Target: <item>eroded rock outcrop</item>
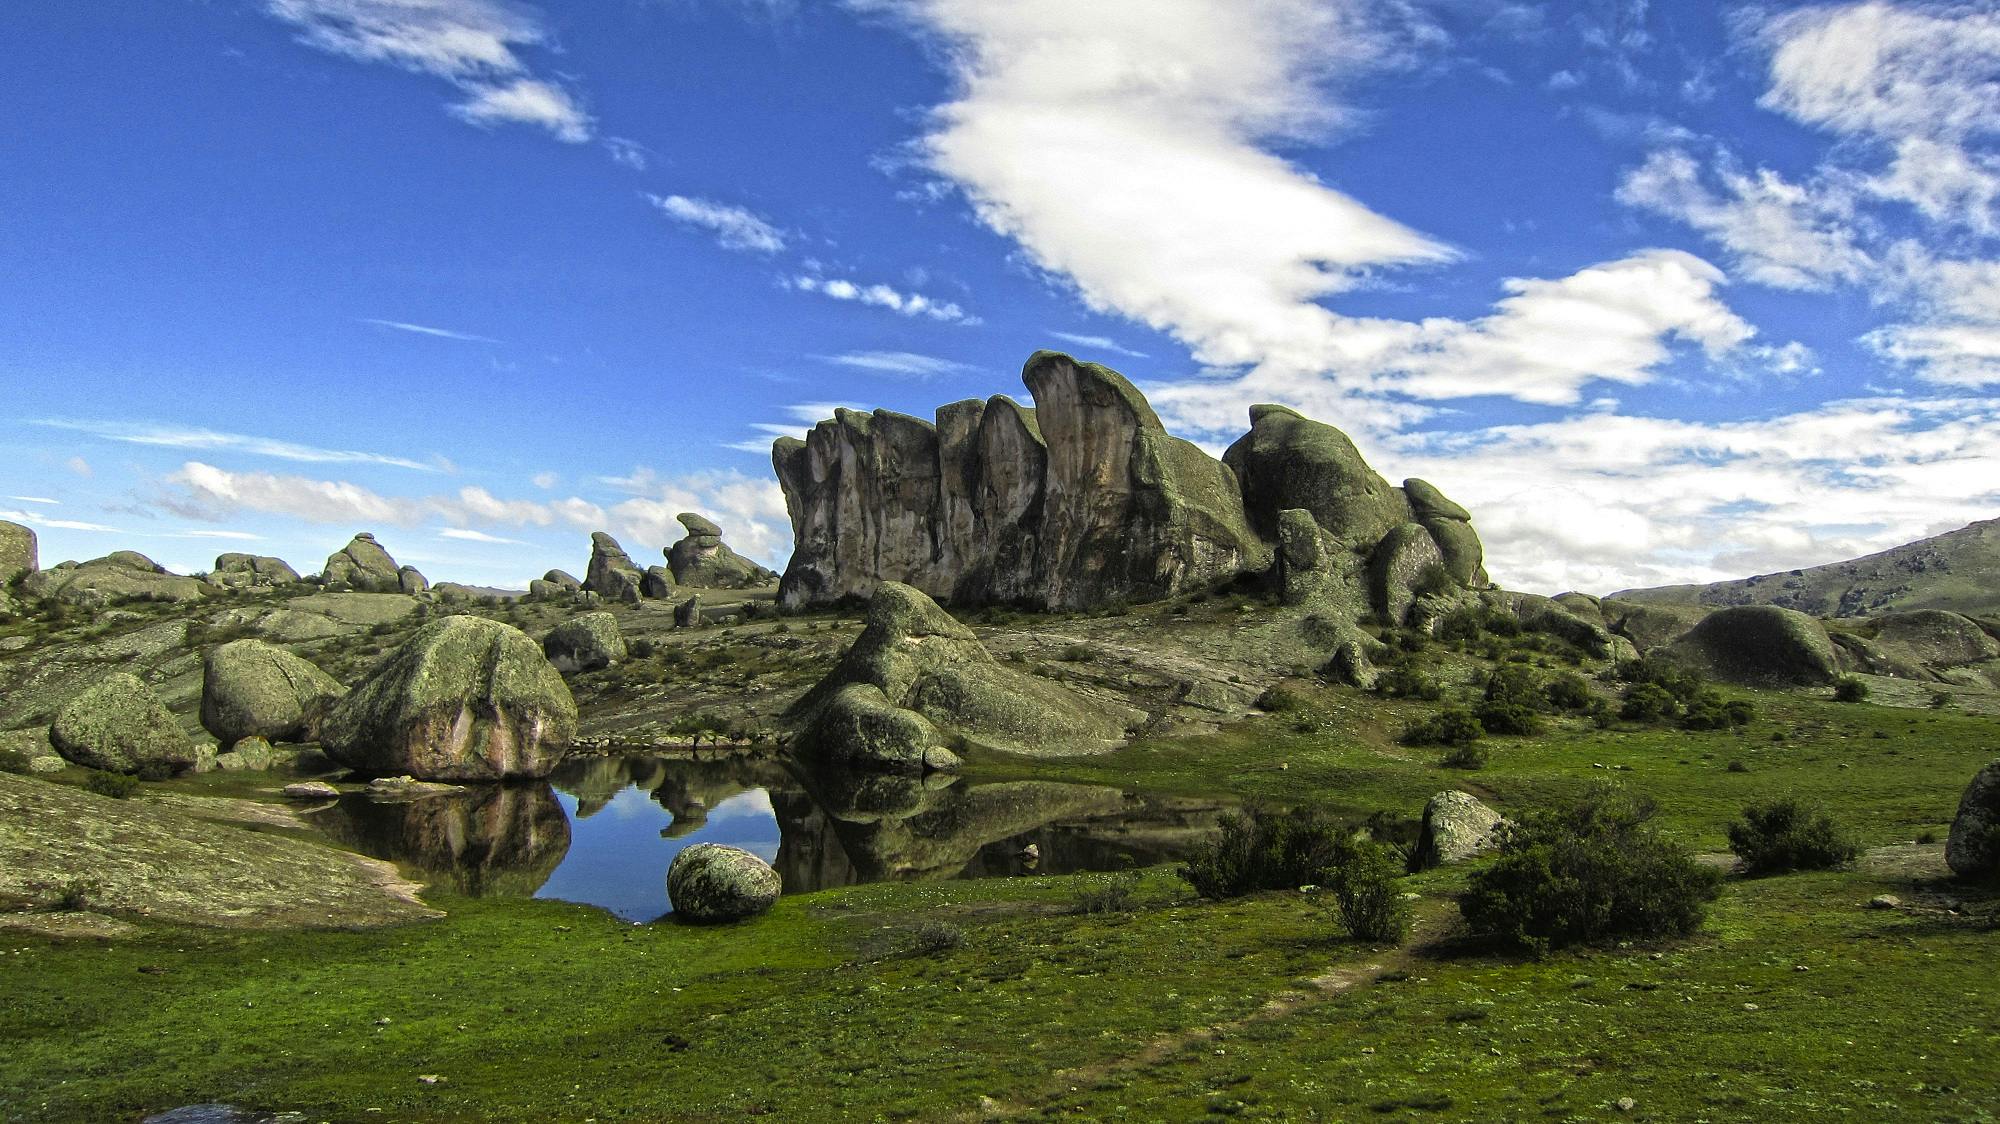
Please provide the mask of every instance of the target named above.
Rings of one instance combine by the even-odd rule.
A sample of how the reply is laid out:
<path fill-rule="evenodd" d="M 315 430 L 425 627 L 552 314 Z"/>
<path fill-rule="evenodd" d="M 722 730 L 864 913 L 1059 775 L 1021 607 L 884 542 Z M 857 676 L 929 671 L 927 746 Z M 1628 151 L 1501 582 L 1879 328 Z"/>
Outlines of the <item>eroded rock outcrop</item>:
<path fill-rule="evenodd" d="M 971 632 L 920 591 L 899 583 L 883 583 L 871 600 L 864 629 L 834 670 L 795 706 L 792 714 L 804 723 L 800 745 L 812 759 L 894 771 L 914 772 L 956 765 L 954 747 L 989 746 L 1017 753 L 1044 755 L 1103 751 L 1123 743 L 1128 725 L 1142 717 L 998 663 Z"/>
<path fill-rule="evenodd" d="M 272 556 L 258 556 L 236 551 L 218 555 L 208 579 L 211 585 L 233 590 L 260 589 L 296 584 L 300 581 L 300 575 L 285 560 Z"/>
<path fill-rule="evenodd" d="M 328 754 L 342 764 L 370 776 L 406 774 L 427 780 L 482 781 L 545 776 L 562 759 L 576 731 L 577 709 L 568 688 L 534 641 L 511 626 L 472 616 L 450 616 L 426 625 L 381 661 L 325 718 L 321 739 Z"/>
<path fill-rule="evenodd" d="M 665 550 L 674 583 L 706 588 L 735 589 L 766 585 L 778 579 L 776 574 L 739 555 L 724 542 L 720 526 L 701 515 L 692 512 L 678 514 L 677 519 L 687 531 L 685 537 Z"/>
<path fill-rule="evenodd" d="M 0 521 L 0 586 L 34 573 L 38 570 L 38 548 L 36 535 L 30 528 L 12 522 Z"/>
<path fill-rule="evenodd" d="M 87 607 L 99 607 L 127 600 L 159 601 L 179 603 L 195 601 L 207 595 L 211 588 L 198 579 L 172 574 L 142 554 L 120 550 L 102 558 L 80 563 L 65 563 L 27 575 L 21 582 L 21 592 L 31 597 L 50 598 Z"/>
<path fill-rule="evenodd" d="M 1666 650 L 1670 656 L 1726 681 L 1756 685 L 1787 686 L 1831 684 L 1839 671 L 1834 646 L 1821 622 L 1801 612 L 1767 605 L 1729 607 L 1708 615 Z"/>
<path fill-rule="evenodd" d="M 1979 881 L 1992 881 L 2000 872 L 2000 761 L 1994 761 L 1980 770 L 1965 789 L 1950 829 L 1945 855 L 1948 866 L 1958 877 Z"/>
<path fill-rule="evenodd" d="M 1432 585 L 1441 596 L 1487 585 L 1482 551 L 1468 513 L 1421 479 L 1393 488 L 1367 465 L 1346 435 L 1282 406 L 1254 406 L 1251 431 L 1219 461 L 1166 431 L 1141 394 L 1118 372 L 1055 352 L 1037 352 L 1022 373 L 1036 404 L 1031 410 L 1003 397 L 947 404 L 933 423 L 898 413 L 838 411 L 803 440 L 779 439 L 772 455 L 793 522 L 795 551 L 780 588 L 780 602 L 793 607 L 868 596 L 880 582 L 898 582 L 955 604 L 1008 603 L 1062 610 L 1157 599 L 1279 565 L 1275 579 L 1289 602 L 1350 621 L 1371 612 L 1398 623 Z M 1287 527 L 1286 512 L 1303 512 L 1306 523 Z"/>
<path fill-rule="evenodd" d="M 594 532 L 591 537 L 592 551 L 582 589 L 597 594 L 606 601 L 622 603 L 637 603 L 642 597 L 641 587 L 644 575 L 615 538 L 605 532 Z"/>
<path fill-rule="evenodd" d="M 50 728 L 50 740 L 57 752 L 69 762 L 104 771 L 164 776 L 187 768 L 195 762 L 194 744 L 152 688 L 128 672 L 110 672 L 62 706 Z"/>
<path fill-rule="evenodd" d="M 1413 872 L 1465 861 L 1498 847 L 1500 829 L 1507 823 L 1500 815 L 1475 797 L 1460 791 L 1448 790 L 1436 794 L 1426 803 L 1418 840 L 1410 855 L 1409 866 Z"/>
<path fill-rule="evenodd" d="M 599 669 L 626 658 L 627 648 L 615 615 L 607 611 L 597 611 L 580 615 L 559 625 L 543 639 L 542 648 L 546 657 L 559 672 L 569 673 Z"/>
<path fill-rule="evenodd" d="M 322 571 L 322 583 L 331 591 L 352 591 L 376 593 L 403 593 L 401 568 L 370 532 L 357 533 L 343 549 L 329 557 Z"/>

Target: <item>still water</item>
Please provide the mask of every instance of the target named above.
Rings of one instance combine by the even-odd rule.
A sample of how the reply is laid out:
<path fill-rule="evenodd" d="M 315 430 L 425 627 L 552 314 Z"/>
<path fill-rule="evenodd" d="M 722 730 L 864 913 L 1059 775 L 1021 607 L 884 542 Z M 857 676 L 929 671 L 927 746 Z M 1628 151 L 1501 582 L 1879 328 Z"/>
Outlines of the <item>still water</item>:
<path fill-rule="evenodd" d="M 596 905 L 632 922 L 654 920 L 671 911 L 664 878 L 676 853 L 695 842 L 723 843 L 756 853 L 777 868 L 788 894 L 865 882 L 1114 870 L 1174 860 L 1212 826 L 1222 807 L 1213 801 L 1143 796 L 1108 787 L 1025 781 L 978 784 L 940 774 L 924 779 L 807 769 L 773 758 L 620 757 L 566 761 L 547 784 L 474 787 L 460 793 L 389 803 L 353 793 L 315 816 L 317 826 L 348 847 L 410 867 L 423 880 L 475 896 L 535 896 Z"/>

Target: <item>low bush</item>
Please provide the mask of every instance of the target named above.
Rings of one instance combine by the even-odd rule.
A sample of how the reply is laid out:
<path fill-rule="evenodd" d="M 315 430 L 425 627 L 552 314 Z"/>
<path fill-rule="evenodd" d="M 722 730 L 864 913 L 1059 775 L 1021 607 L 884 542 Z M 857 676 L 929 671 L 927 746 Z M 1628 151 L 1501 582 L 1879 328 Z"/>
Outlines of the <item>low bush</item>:
<path fill-rule="evenodd" d="M 1941 690 L 1935 690 L 1930 693 L 1928 705 L 1933 709 L 1944 709 L 1951 706 L 1953 700 L 1951 693 Z"/>
<path fill-rule="evenodd" d="M 1744 809 L 1743 818 L 1727 828 L 1731 849 L 1744 863 L 1749 873 L 1762 874 L 1834 868 L 1849 863 L 1859 854 L 1858 844 L 1838 826 L 1822 807 L 1794 797 L 1784 797 L 1753 803 Z"/>
<path fill-rule="evenodd" d="M 1548 704 L 1559 711 L 1587 711 L 1598 701 L 1585 680 L 1575 672 L 1563 672 L 1550 678 L 1545 685 L 1544 694 Z"/>
<path fill-rule="evenodd" d="M 1405 729 L 1399 739 L 1402 744 L 1414 746 L 1465 746 L 1477 741 L 1485 732 L 1479 720 L 1471 711 L 1461 707 L 1450 707 L 1415 723 Z"/>
<path fill-rule="evenodd" d="M 1057 658 L 1064 662 L 1094 662 L 1098 657 L 1098 653 L 1092 648 L 1087 645 L 1079 643 L 1066 646 L 1059 653 Z"/>
<path fill-rule="evenodd" d="M 1394 698 L 1407 698 L 1436 701 L 1443 697 L 1443 685 L 1434 673 L 1427 668 L 1411 663 L 1401 663 L 1382 670 L 1377 678 L 1375 688 L 1378 693 Z"/>
<path fill-rule="evenodd" d="M 1541 732 L 1544 727 L 1542 717 L 1536 709 L 1527 705 L 1509 700 L 1489 700 L 1481 702 L 1474 712 L 1476 719 L 1486 733 L 1498 735 L 1531 735 Z"/>
<path fill-rule="evenodd" d="M 628 644 L 627 651 L 630 658 L 638 660 L 650 659 L 656 652 L 655 643 L 651 638 L 636 638 Z"/>
<path fill-rule="evenodd" d="M 1177 873 L 1203 898 L 1221 900 L 1266 890 L 1294 888 L 1318 882 L 1336 856 L 1349 832 L 1318 809 L 1302 807 L 1279 812 L 1252 804 L 1239 813 L 1222 815 L 1215 835 L 1197 845 Z"/>
<path fill-rule="evenodd" d="M 1755 705 L 1747 699 L 1726 699 L 1717 691 L 1705 689 L 1688 703 L 1680 721 L 1683 728 L 1696 731 L 1715 730 L 1748 725 L 1754 717 Z"/>
<path fill-rule="evenodd" d="M 1650 722 L 1664 721 L 1676 717 L 1680 712 L 1680 703 L 1670 692 L 1660 685 L 1650 682 L 1639 682 L 1631 685 L 1624 691 L 1619 712 L 1620 717 L 1629 721 Z"/>
<path fill-rule="evenodd" d="M 1332 894 L 1341 924 L 1355 940 L 1379 944 L 1400 944 L 1407 934 L 1411 909 L 1400 893 L 1405 864 L 1390 846 L 1349 837 L 1342 840 L 1323 878 L 1322 885 Z"/>
<path fill-rule="evenodd" d="M 49 908 L 57 912 L 79 912 L 88 910 L 103 889 L 100 880 L 84 878 L 72 878 L 55 887 L 55 896 Z"/>
<path fill-rule="evenodd" d="M 1869 689 L 1866 683 L 1858 677 L 1850 675 L 1839 678 L 1836 682 L 1833 696 L 1836 701 L 1847 703 L 1856 703 L 1864 701 L 1869 696 Z"/>
<path fill-rule="evenodd" d="M 0 773 L 25 774 L 30 771 L 30 757 L 24 752 L 9 748 L 0 748 Z"/>
<path fill-rule="evenodd" d="M 1127 871 L 1112 875 L 1101 882 L 1078 891 L 1073 902 L 1073 912 L 1086 915 L 1128 912 L 1132 908 L 1140 882 L 1139 873 Z"/>
<path fill-rule="evenodd" d="M 114 799 L 127 799 L 137 792 L 140 781 L 135 777 L 124 774 L 101 771 L 91 771 L 85 779 L 84 786 L 87 791 Z"/>
<path fill-rule="evenodd" d="M 1256 701 L 1257 707 L 1269 713 L 1282 713 L 1293 712 L 1305 709 L 1309 701 L 1305 693 L 1295 687 L 1285 683 L 1278 683 L 1264 690 Z"/>
<path fill-rule="evenodd" d="M 1439 764 L 1444 767 L 1471 770 L 1483 769 L 1489 760 L 1489 752 L 1484 745 L 1476 742 L 1455 746 L 1440 758 Z"/>
<path fill-rule="evenodd" d="M 954 950 L 962 946 L 965 938 L 962 928 L 949 923 L 935 920 L 926 920 L 918 925 L 911 933 L 910 955 L 933 955 Z"/>
<path fill-rule="evenodd" d="M 1699 927 L 1719 889 L 1720 873 L 1699 863 L 1687 847 L 1661 834 L 1651 823 L 1656 810 L 1651 801 L 1606 783 L 1571 801 L 1528 813 L 1502 831 L 1499 855 L 1491 865 L 1474 872 L 1460 901 L 1461 912 L 1475 933 L 1540 954 L 1557 948 L 1619 940 L 1685 936 Z"/>

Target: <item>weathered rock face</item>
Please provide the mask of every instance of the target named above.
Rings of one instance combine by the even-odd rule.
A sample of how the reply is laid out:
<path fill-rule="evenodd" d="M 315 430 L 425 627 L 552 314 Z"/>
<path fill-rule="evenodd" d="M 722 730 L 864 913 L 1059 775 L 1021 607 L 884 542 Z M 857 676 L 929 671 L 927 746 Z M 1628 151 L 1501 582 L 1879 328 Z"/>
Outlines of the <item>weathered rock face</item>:
<path fill-rule="evenodd" d="M 318 740 L 319 725 L 326 712 L 347 690 L 317 667 L 292 653 L 260 640 L 244 639 L 221 645 L 208 653 L 204 665 L 200 715 L 203 726 L 225 746 L 253 736 L 273 741 L 306 742 Z"/>
<path fill-rule="evenodd" d="M 1038 405 L 1032 412 L 1004 399 L 953 404 L 940 411 L 938 425 L 882 410 L 869 416 L 842 410 L 803 441 L 780 439 L 773 460 L 794 521 L 795 552 L 781 588 L 781 601 L 793 606 L 868 595 L 879 581 L 898 581 L 958 602 L 1017 600 L 1053 608 L 1078 608 L 1120 598 L 1151 599 L 1269 563 L 1269 547 L 1249 528 L 1233 473 L 1188 442 L 1169 436 L 1138 391 L 1117 372 L 1052 352 L 1037 352 L 1022 376 Z"/>
<path fill-rule="evenodd" d="M 627 649 L 615 615 L 606 610 L 584 614 L 560 624 L 544 638 L 542 645 L 545 656 L 559 672 L 567 673 L 600 669 L 625 658 Z"/>
<path fill-rule="evenodd" d="M 674 607 L 674 623 L 676 628 L 698 628 L 702 622 L 702 608 L 699 596 L 694 594 Z"/>
<path fill-rule="evenodd" d="M 297 583 L 300 579 L 296 571 L 282 559 L 270 556 L 257 556 L 245 553 L 230 552 L 218 556 L 208 579 L 210 583 L 224 588 L 236 590 L 269 588 Z"/>
<path fill-rule="evenodd" d="M 1821 622 L 1798 611 L 1765 605 L 1731 607 L 1711 613 L 1665 650 L 1672 656 L 1695 665 L 1715 676 L 1732 682 L 1769 685 L 1819 685 L 1832 682 L 1839 670 L 1834 648 Z"/>
<path fill-rule="evenodd" d="M 1421 479 L 1395 489 L 1368 467 L 1346 435 L 1282 406 L 1254 406 L 1251 432 L 1232 446 L 1221 463 L 1167 432 L 1139 392 L 1117 372 L 1052 352 L 1037 352 L 1022 373 L 1037 405 L 1029 410 L 1004 397 L 946 404 L 931 423 L 897 413 L 838 411 L 803 440 L 779 439 L 772 457 L 793 520 L 795 551 L 780 588 L 780 602 L 793 607 L 869 595 L 880 582 L 899 582 L 958 604 L 1013 603 L 1052 609 L 1090 608 L 1121 600 L 1151 600 L 1246 573 L 1261 573 L 1286 549 L 1296 556 L 1276 576 L 1288 602 L 1351 619 L 1371 611 L 1400 623 L 1420 594 L 1414 583 L 1433 565 L 1458 590 L 1487 587 L 1481 546 L 1467 512 Z M 1286 511 L 1304 512 L 1324 543 L 1283 526 Z"/>
<path fill-rule="evenodd" d="M 430 588 L 428 581 L 422 573 L 412 566 L 403 566 L 398 569 L 398 591 L 407 595 L 413 595 L 425 592 Z"/>
<path fill-rule="evenodd" d="M 91 768 L 122 773 L 171 773 L 190 767 L 195 761 L 194 745 L 153 690 L 133 675 L 114 671 L 73 698 L 58 711 L 49 732 L 52 745 L 68 761 Z"/>
<path fill-rule="evenodd" d="M 0 521 L 0 586 L 19 578 L 34 573 L 39 569 L 37 539 L 35 533 L 29 528 L 12 522 Z"/>
<path fill-rule="evenodd" d="M 1001 748 L 1018 754 L 1052 755 L 1096 752 L 1122 745 L 1127 726 L 1140 717 L 999 664 L 972 633 L 917 589 L 897 583 L 883 583 L 871 601 L 864 630 L 833 671 L 795 706 L 794 715 L 805 721 L 801 745 L 816 759 L 895 771 L 949 768 L 958 763 L 947 743 Z"/>
<path fill-rule="evenodd" d="M 552 569 L 543 575 L 542 579 L 556 586 L 565 592 L 578 592 L 583 588 L 580 580 L 564 571 L 559 569 Z"/>
<path fill-rule="evenodd" d="M 681 584 L 710 588 L 736 589 L 768 584 L 778 578 L 774 573 L 740 556 L 724 543 L 721 530 L 714 522 L 696 513 L 682 513 L 676 517 L 688 533 L 684 538 L 666 550 L 666 554 L 674 581 Z"/>
<path fill-rule="evenodd" d="M 637 603 L 641 598 L 642 573 L 614 537 L 604 532 L 594 532 L 591 537 L 592 552 L 582 589 L 598 594 L 608 601 L 623 603 Z"/>
<path fill-rule="evenodd" d="M 365 854 L 420 871 L 425 882 L 471 897 L 529 897 L 542 887 L 566 855 L 572 840 L 568 818 L 547 785 L 507 784 L 431 793 L 411 792 L 408 799 L 349 797 L 312 814 L 313 822 L 333 838 Z"/>
<path fill-rule="evenodd" d="M 358 533 L 341 551 L 329 557 L 322 572 L 322 580 L 328 590 L 385 593 L 403 592 L 400 567 L 370 532 Z"/>
<path fill-rule="evenodd" d="M 408 774 L 425 780 L 472 781 L 544 776 L 560 761 L 575 733 L 578 712 L 568 688 L 534 642 L 516 628 L 480 618 L 453 615 L 427 625 L 380 662 L 356 688 L 335 706 L 323 724 L 322 741 L 328 753 L 342 764 L 368 775 Z"/>
<path fill-rule="evenodd" d="M 1974 777 L 1964 792 L 1949 833 L 1945 855 L 1948 866 L 1959 877 L 1988 882 L 2000 875 L 2000 760 L 1983 767 Z"/>
<path fill-rule="evenodd" d="M 211 592 L 206 584 L 194 578 L 170 574 L 137 552 L 122 551 L 80 564 L 66 563 L 27 575 L 21 583 L 21 591 L 31 597 L 46 597 L 88 607 L 100 607 L 128 599 L 182 603 L 197 600 Z"/>
<path fill-rule="evenodd" d="M 777 872 L 756 855 L 738 848 L 706 843 L 689 846 L 677 854 L 668 872 L 667 887 L 676 917 L 696 923 L 715 923 L 739 921 L 768 911 L 780 895 L 782 884 Z"/>
<path fill-rule="evenodd" d="M 1469 794 L 1453 790 L 1437 793 L 1426 803 L 1419 838 L 1410 858 L 1410 870 L 1419 871 L 1467 860 L 1494 849 L 1498 845 L 1497 832 L 1507 822 L 1485 804 Z"/>
<path fill-rule="evenodd" d="M 665 566 L 649 566 L 641 577 L 641 594 L 645 599 L 664 600 L 674 596 L 676 588 L 672 573 Z"/>

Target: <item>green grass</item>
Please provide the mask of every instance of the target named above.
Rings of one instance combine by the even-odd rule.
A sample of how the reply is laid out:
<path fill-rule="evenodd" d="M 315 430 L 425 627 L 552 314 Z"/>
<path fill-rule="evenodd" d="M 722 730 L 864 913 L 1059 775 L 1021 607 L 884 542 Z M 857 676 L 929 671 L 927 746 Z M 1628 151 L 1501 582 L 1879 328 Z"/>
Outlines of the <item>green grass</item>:
<path fill-rule="evenodd" d="M 1729 882 L 1702 933 L 1687 942 L 1518 960 L 1442 943 L 1385 951 L 1340 940 L 1327 902 L 1292 891 L 1198 904 L 1167 868 L 1146 872 L 1131 912 L 1077 914 L 1077 894 L 1116 876 L 1041 877 L 855 887 L 784 899 L 770 915 L 738 927 L 630 926 L 594 909 L 549 902 L 433 897 L 446 919 L 389 931 L 250 934 L 151 926 L 136 940 L 102 943 L 0 935 L 0 1120 L 100 1121 L 208 1099 L 305 1113 L 312 1120 L 712 1119 L 764 1113 L 778 1119 L 932 1119 L 980 1112 L 981 1097 L 1025 1114 L 1138 1119 L 1824 1119 L 1992 1120 L 2000 1103 L 2000 990 L 1991 979 L 2000 933 L 1941 908 L 1943 893 L 1992 909 L 1985 894 L 1864 865 L 1850 870 Z M 1435 790 L 1470 785 L 1506 811 L 1611 775 L 1658 797 L 1666 825 L 1704 850 L 1722 850 L 1726 826 L 1749 800 L 1785 793 L 1819 800 L 1869 847 L 1947 825 L 1963 783 L 2000 748 L 1992 718 L 1758 693 L 1759 718 L 1743 731 L 1614 730 L 1566 720 L 1537 738 L 1492 738 L 1493 764 L 1474 774 L 1436 767 L 1434 753 L 1395 746 L 1393 733 L 1431 706 L 1311 690 L 1305 712 L 1257 719 L 1207 737 L 1150 741 L 1112 756 L 1059 762 L 984 761 L 978 772 L 1327 804 L 1344 813 L 1415 812 Z M 1413 878 L 1425 941 L 1448 935 L 1463 868 Z M 932 954 L 913 949 L 925 921 L 957 925 L 964 944 Z M 1861 908 L 1885 891 L 1934 908 L 1924 914 Z M 1323 995 L 1312 979 L 1352 972 L 1351 989 Z"/>

